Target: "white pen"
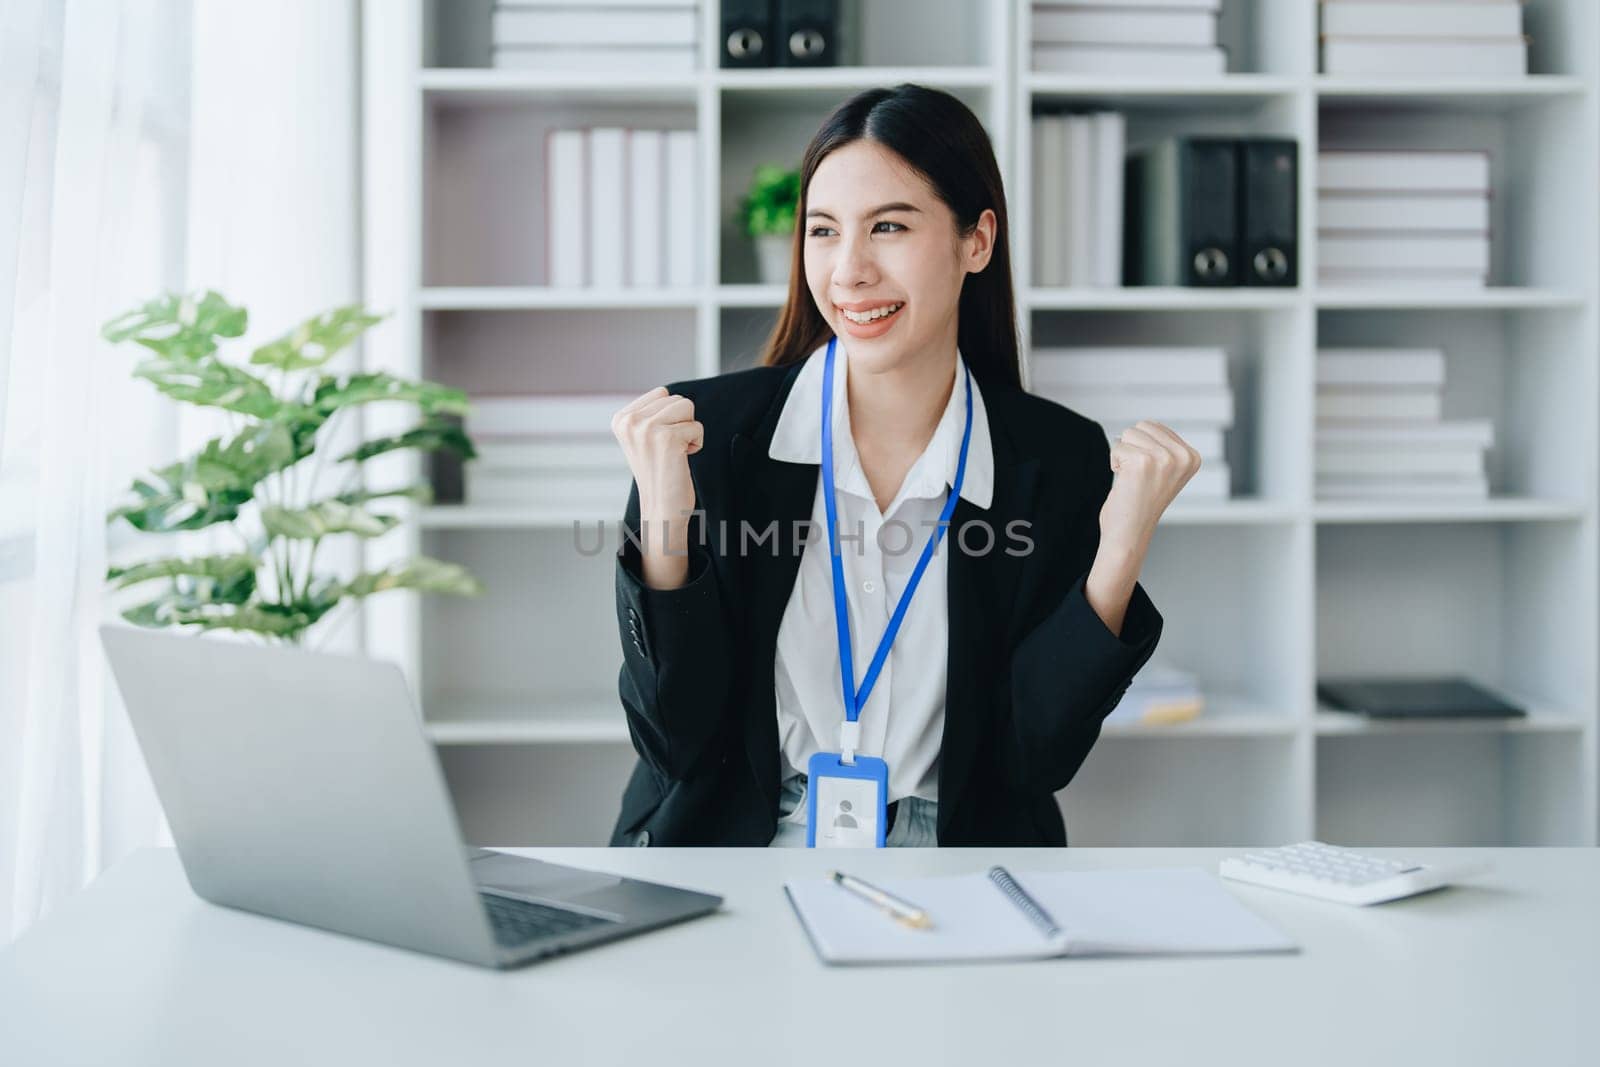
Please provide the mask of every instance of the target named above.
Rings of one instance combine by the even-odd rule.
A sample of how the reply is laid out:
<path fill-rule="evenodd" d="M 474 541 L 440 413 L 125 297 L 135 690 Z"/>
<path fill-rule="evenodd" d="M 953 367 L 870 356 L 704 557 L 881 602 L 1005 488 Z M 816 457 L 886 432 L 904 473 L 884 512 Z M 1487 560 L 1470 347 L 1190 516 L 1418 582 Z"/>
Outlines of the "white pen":
<path fill-rule="evenodd" d="M 924 909 L 850 875 L 836 870 L 829 872 L 829 878 L 842 888 L 858 896 L 882 910 L 896 921 L 912 929 L 926 930 L 933 927 L 932 919 Z"/>

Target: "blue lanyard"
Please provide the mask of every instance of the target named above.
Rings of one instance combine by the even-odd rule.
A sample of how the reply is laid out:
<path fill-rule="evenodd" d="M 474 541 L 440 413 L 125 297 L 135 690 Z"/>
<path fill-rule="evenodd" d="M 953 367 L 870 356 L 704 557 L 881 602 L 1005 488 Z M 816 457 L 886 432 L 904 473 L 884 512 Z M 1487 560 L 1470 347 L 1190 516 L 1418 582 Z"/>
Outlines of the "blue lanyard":
<path fill-rule="evenodd" d="M 833 455 L 832 404 L 834 360 L 836 337 L 830 337 L 825 359 L 821 415 L 822 473 L 832 572 L 833 591 L 844 703 L 847 721 L 856 722 L 872 690 L 920 581 L 950 521 L 963 483 L 972 426 L 972 388 L 970 370 L 965 368 L 966 394 L 965 423 L 955 478 L 935 529 L 931 534 L 911 574 L 880 640 L 859 690 L 854 690 L 854 667 L 848 615 L 848 603 L 838 538 Z"/>

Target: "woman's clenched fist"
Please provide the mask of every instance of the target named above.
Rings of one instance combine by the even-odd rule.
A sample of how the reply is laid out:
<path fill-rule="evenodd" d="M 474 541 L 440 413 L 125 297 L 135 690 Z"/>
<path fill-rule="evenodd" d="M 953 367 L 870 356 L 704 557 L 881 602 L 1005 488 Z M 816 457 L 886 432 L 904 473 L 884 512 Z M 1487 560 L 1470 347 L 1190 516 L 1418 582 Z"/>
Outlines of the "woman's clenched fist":
<path fill-rule="evenodd" d="M 656 387 L 613 414 L 610 427 L 623 450 L 639 492 L 641 531 L 644 537 L 644 576 L 647 584 L 660 588 L 681 586 L 687 573 L 686 540 L 688 517 L 697 502 L 687 460 L 703 446 L 704 426 L 695 420 L 692 400 L 668 392 L 665 387 Z"/>
<path fill-rule="evenodd" d="M 1114 475 L 1113 484 L 1100 513 L 1101 542 L 1140 552 L 1147 546 L 1163 513 L 1201 466 L 1201 456 L 1171 429 L 1157 422 L 1142 420 L 1122 433 L 1110 452 L 1110 465 Z"/>

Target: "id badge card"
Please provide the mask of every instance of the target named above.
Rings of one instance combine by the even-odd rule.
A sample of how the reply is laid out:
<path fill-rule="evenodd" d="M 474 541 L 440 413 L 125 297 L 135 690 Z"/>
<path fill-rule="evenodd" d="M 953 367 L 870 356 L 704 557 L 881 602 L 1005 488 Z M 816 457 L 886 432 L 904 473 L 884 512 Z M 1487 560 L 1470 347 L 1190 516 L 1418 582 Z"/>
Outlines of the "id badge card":
<path fill-rule="evenodd" d="M 857 754 L 853 764 L 844 764 L 839 753 L 818 752 L 808 760 L 807 815 L 807 846 L 831 848 L 880 848 L 885 846 L 887 827 L 888 768 L 884 759 Z"/>

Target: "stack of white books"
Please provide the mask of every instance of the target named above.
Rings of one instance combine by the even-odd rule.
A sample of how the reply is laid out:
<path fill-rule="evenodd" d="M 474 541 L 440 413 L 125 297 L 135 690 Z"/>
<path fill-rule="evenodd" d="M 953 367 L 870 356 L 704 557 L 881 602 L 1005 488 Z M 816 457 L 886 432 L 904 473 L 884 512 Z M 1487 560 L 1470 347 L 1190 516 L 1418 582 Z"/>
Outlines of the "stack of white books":
<path fill-rule="evenodd" d="M 1033 120 L 1033 165 L 1035 208 L 1034 249 L 1034 285 L 1043 286 L 1116 287 L 1122 282 L 1123 217 L 1126 117 L 1118 111 L 1076 115 L 1038 115 Z"/>
<path fill-rule="evenodd" d="M 696 0 L 497 0 L 492 11 L 492 63 L 494 67 L 556 72 L 624 72 L 647 75 L 693 72 L 697 66 L 700 13 Z"/>
<path fill-rule="evenodd" d="M 1488 284 L 1491 261 L 1489 218 L 1491 193 L 1490 158 L 1486 152 L 1445 150 L 1353 151 L 1324 150 L 1318 156 L 1318 282 L 1331 286 L 1383 286 L 1409 284 L 1481 287 Z"/>
<path fill-rule="evenodd" d="M 1487 419 L 1442 420 L 1442 400 L 1445 381 L 1445 354 L 1439 349 L 1372 348 L 1322 348 L 1316 358 L 1316 436 L 1315 459 L 1316 495 L 1322 499 L 1479 500 L 1489 498 L 1485 454 L 1493 444 L 1493 422 Z"/>
<path fill-rule="evenodd" d="M 1176 77 L 1215 76 L 1226 72 L 1226 55 L 1217 42 L 1217 23 L 1221 0 L 1041 0 L 1032 4 L 1032 66 L 1034 71 L 1118 76 L 1131 74 Z"/>
<path fill-rule="evenodd" d="M 549 130 L 546 141 L 546 275 L 549 285 L 560 287 L 690 287 L 698 281 L 699 140 L 695 130 L 596 128 Z"/>
<path fill-rule="evenodd" d="M 1476 77 L 1521 76 L 1527 74 L 1527 40 L 1522 32 L 1522 0 L 1322 0 L 1322 67 L 1324 74 L 1402 76 L 1461 75 Z"/>
<path fill-rule="evenodd" d="M 1031 390 L 1100 423 L 1111 441 L 1142 419 L 1165 424 L 1201 454 L 1202 467 L 1180 493 L 1179 500 L 1225 500 L 1231 496 L 1230 468 L 1226 460 L 1224 433 L 1234 422 L 1234 397 L 1228 379 L 1226 351 L 1217 347 L 1083 347 L 1034 349 L 1030 363 Z"/>
<path fill-rule="evenodd" d="M 1155 726 L 1173 725 L 1197 718 L 1205 708 L 1205 698 L 1197 675 L 1172 664 L 1151 660 L 1137 673 L 1117 705 L 1104 721 L 1108 724 Z"/>
<path fill-rule="evenodd" d="M 558 513 L 569 511 L 574 519 L 610 510 L 620 514 L 627 500 L 631 478 L 625 456 L 610 430 L 611 415 L 635 398 L 626 394 L 474 397 L 464 425 L 478 456 L 464 465 L 464 503 L 470 506 L 534 507 Z"/>

